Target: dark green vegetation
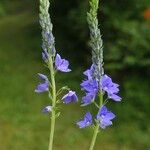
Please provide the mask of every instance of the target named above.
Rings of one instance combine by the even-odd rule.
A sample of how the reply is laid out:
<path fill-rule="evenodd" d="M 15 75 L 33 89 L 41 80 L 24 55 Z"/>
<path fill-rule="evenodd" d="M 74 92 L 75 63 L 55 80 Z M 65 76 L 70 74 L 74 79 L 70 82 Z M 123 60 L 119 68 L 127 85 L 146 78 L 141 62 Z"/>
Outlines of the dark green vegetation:
<path fill-rule="evenodd" d="M 38 23 L 38 6 L 37 2 L 29 0 L 25 1 L 14 0 L 13 2 L 9 0 L 2 0 L 0 3 L 0 89 L 0 150 L 47 150 L 49 133 L 49 120 L 48 116 L 41 113 L 41 109 L 48 104 L 48 100 L 46 94 L 37 95 L 34 92 L 35 85 L 39 82 L 36 77 L 36 73 L 41 72 L 45 72 L 41 59 L 41 54 L 40 43 L 41 45 L 40 29 Z M 147 8 L 148 1 L 143 1 L 127 0 L 123 3 L 112 2 L 105 0 L 103 3 L 102 10 L 99 17 L 101 22 L 102 33 L 104 39 L 105 63 L 107 72 L 113 76 L 115 81 L 121 84 L 123 101 L 119 104 L 110 103 L 110 107 L 112 111 L 116 112 L 117 118 L 114 122 L 114 126 L 100 133 L 97 142 L 95 150 L 146 150 L 150 149 L 150 145 L 149 141 L 150 137 L 150 123 L 149 118 L 150 114 L 149 107 L 150 103 L 149 99 L 150 95 L 149 90 L 150 81 L 148 77 L 149 69 L 150 65 L 148 55 L 150 52 L 150 26 L 149 21 L 143 18 L 143 11 Z M 69 59 L 72 66 L 72 73 L 59 75 L 57 80 L 60 85 L 68 84 L 73 89 L 77 90 L 81 98 L 81 94 L 79 85 L 81 80 L 83 79 L 82 72 L 90 63 L 90 50 L 87 43 L 88 39 L 88 30 L 85 18 L 88 5 L 87 1 L 68 1 L 64 0 L 60 1 L 56 0 L 54 5 L 52 14 L 58 50 L 65 58 Z M 75 125 L 75 121 L 79 119 L 83 114 L 82 108 L 75 104 L 63 106 L 61 117 L 57 120 L 57 124 L 55 138 L 55 150 L 86 150 L 92 135 L 92 130 L 85 129 L 80 131 Z"/>

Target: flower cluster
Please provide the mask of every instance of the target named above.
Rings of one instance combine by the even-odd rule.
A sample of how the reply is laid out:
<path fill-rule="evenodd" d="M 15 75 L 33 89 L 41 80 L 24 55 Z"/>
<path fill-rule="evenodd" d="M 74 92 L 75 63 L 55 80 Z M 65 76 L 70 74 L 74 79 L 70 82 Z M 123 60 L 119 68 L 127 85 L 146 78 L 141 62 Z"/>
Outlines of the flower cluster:
<path fill-rule="evenodd" d="M 86 70 L 83 74 L 87 77 L 87 80 L 84 80 L 81 84 L 81 89 L 85 91 L 86 93 L 86 94 L 82 99 L 82 105 L 85 106 L 89 104 L 94 101 L 95 98 L 98 91 L 98 84 L 97 80 L 93 78 L 94 70 L 94 65 L 92 65 L 90 69 Z"/>
<path fill-rule="evenodd" d="M 111 120 L 115 118 L 115 116 L 112 112 L 108 111 L 107 107 L 106 106 L 102 106 L 102 107 L 99 111 L 96 117 L 97 121 L 98 121 L 99 125 L 102 129 L 104 129 L 108 126 L 112 125 L 112 121 Z M 84 117 L 83 120 L 82 120 L 78 122 L 77 121 L 77 125 L 80 127 L 78 128 L 84 128 L 93 124 L 93 120 L 92 116 L 90 112 L 87 112 Z"/>
<path fill-rule="evenodd" d="M 94 101 L 94 100 L 96 96 L 100 90 L 101 87 L 102 89 L 104 94 L 106 92 L 109 99 L 111 99 L 115 101 L 120 101 L 121 99 L 122 98 L 117 95 L 119 91 L 119 85 L 115 83 L 113 83 L 111 78 L 109 76 L 105 75 L 102 76 L 101 85 L 101 86 L 100 88 L 99 85 L 98 80 L 94 79 L 94 67 L 92 64 L 91 68 L 85 71 L 84 74 L 85 75 L 87 76 L 87 80 L 84 80 L 81 84 L 81 89 L 85 91 L 87 95 L 82 98 L 82 102 L 84 106 L 89 104 Z"/>
<path fill-rule="evenodd" d="M 94 75 L 95 69 L 94 65 L 93 64 L 90 68 L 83 73 L 86 77 L 86 81 L 85 79 L 81 84 L 81 89 L 85 91 L 86 95 L 84 96 L 83 97 L 81 102 L 83 107 L 84 106 L 94 103 L 98 108 L 99 109 L 96 119 L 102 129 L 104 129 L 108 126 L 112 125 L 112 121 L 111 120 L 115 118 L 115 115 L 106 108 L 105 103 L 108 102 L 109 99 L 111 99 L 114 101 L 121 101 L 121 97 L 119 96 L 118 95 L 119 89 L 119 85 L 113 82 L 111 78 L 105 74 L 106 75 L 103 75 L 100 81 L 96 79 Z M 92 115 L 91 115 L 89 111 L 84 117 L 85 118 L 77 123 L 77 124 L 79 127 L 80 128 L 84 128 L 84 127 L 92 125 L 93 123 Z M 106 102 L 102 101 L 102 104 L 97 104 L 96 101 L 97 97 L 100 95 L 104 96 L 106 93 L 107 97 L 105 101 Z"/>
<path fill-rule="evenodd" d="M 42 29 L 42 58 L 50 72 L 50 80 L 46 75 L 38 73 L 38 75 L 42 82 L 38 84 L 35 90 L 35 92 L 40 93 L 44 92 L 48 92 L 48 94 L 51 100 L 52 106 L 49 105 L 44 108 L 43 111 L 45 113 L 52 112 L 50 111 L 55 111 L 56 104 L 59 103 L 60 99 L 58 99 L 58 95 L 59 97 L 65 89 L 66 90 L 69 92 L 64 96 L 63 96 L 61 100 L 63 101 L 63 103 L 67 104 L 71 102 L 77 102 L 78 100 L 78 98 L 75 92 L 73 91 L 71 91 L 67 88 L 62 88 L 57 91 L 56 86 L 55 79 L 55 75 L 58 71 L 67 73 L 68 72 L 72 71 L 71 70 L 69 67 L 69 61 L 65 59 L 64 58 L 63 60 L 59 54 L 56 54 L 55 43 L 55 38 L 52 32 L 53 30 L 53 24 L 52 24 L 49 12 L 50 3 L 49 0 L 40 0 L 40 12 L 39 16 L 40 20 L 40 24 Z"/>
<path fill-rule="evenodd" d="M 38 84 L 35 90 L 36 93 L 49 92 L 50 92 L 51 85 L 49 80 L 47 76 L 43 74 L 39 73 L 38 72 L 39 80 L 40 78 L 43 82 Z M 69 62 L 66 60 L 61 58 L 61 57 L 58 53 L 55 58 L 54 65 L 55 63 L 54 69 L 55 67 L 55 71 L 68 72 L 72 71 L 71 70 L 70 68 L 69 70 Z M 77 102 L 78 100 L 78 98 L 75 91 L 69 91 L 67 94 L 62 97 L 62 99 L 63 103 L 67 104 L 71 102 Z M 43 49 L 42 55 L 42 59 L 48 64 L 49 62 L 50 56 L 47 50 L 45 49 Z M 51 112 L 52 110 L 52 106 L 46 106 L 42 111 L 42 112 L 47 113 Z"/>

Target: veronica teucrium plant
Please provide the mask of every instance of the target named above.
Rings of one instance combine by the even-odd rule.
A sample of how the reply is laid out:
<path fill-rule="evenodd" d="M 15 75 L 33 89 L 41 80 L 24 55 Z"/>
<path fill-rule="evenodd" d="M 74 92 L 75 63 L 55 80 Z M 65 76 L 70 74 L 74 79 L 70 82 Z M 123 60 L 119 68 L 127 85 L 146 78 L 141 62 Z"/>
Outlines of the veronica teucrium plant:
<path fill-rule="evenodd" d="M 90 68 L 86 70 L 83 74 L 84 74 L 86 78 L 81 84 L 81 89 L 85 91 L 85 96 L 83 97 L 81 103 L 83 104 L 80 106 L 94 105 L 97 112 L 97 115 L 93 114 L 88 111 L 84 116 L 77 124 L 80 128 L 84 128 L 88 126 L 93 126 L 94 131 L 91 143 L 89 149 L 89 150 L 93 150 L 97 136 L 100 130 L 100 128 L 103 129 L 107 129 L 105 128 L 111 125 L 112 125 L 112 121 L 115 117 L 115 114 L 110 111 L 106 106 L 107 103 L 111 100 L 117 102 L 121 101 L 121 97 L 118 96 L 119 89 L 119 85 L 113 82 L 111 78 L 112 77 L 110 77 L 104 73 L 103 60 L 103 43 L 98 23 L 97 14 L 98 9 L 99 5 L 99 0 L 90 0 L 90 10 L 87 14 L 87 19 L 90 31 L 90 44 L 92 51 L 92 64 Z"/>
<path fill-rule="evenodd" d="M 42 82 L 37 85 L 35 92 L 40 93 L 47 92 L 49 98 L 49 102 L 47 106 L 44 107 L 42 111 L 50 115 L 51 123 L 50 135 L 49 146 L 49 150 L 52 150 L 53 146 L 53 142 L 55 126 L 55 121 L 56 117 L 58 117 L 60 113 L 58 108 L 61 102 L 67 104 L 71 102 L 77 102 L 78 98 L 75 92 L 70 90 L 67 86 L 65 86 L 57 90 L 56 83 L 56 75 L 59 71 L 60 72 L 66 73 L 72 71 L 69 67 L 69 62 L 66 60 L 61 58 L 61 57 L 57 52 L 56 54 L 55 43 L 55 39 L 52 32 L 53 26 L 51 22 L 49 11 L 50 4 L 49 0 L 40 0 L 40 12 L 39 16 L 40 20 L 40 24 L 42 29 L 42 58 L 46 66 L 49 70 L 50 74 L 48 76 L 40 73 L 38 74 L 39 78 Z M 64 91 L 68 93 L 64 95 L 64 96 L 62 96 Z"/>

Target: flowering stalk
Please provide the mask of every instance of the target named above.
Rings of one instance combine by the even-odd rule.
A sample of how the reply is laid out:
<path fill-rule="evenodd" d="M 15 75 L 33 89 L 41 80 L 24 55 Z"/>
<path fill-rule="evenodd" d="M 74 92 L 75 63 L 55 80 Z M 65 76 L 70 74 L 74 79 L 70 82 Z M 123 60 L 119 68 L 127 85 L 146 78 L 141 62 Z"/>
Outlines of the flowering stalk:
<path fill-rule="evenodd" d="M 93 64 L 95 67 L 95 73 L 94 71 L 95 76 L 99 82 L 99 85 L 101 88 L 100 83 L 101 79 L 104 73 L 103 64 L 103 41 L 102 41 L 100 29 L 99 30 L 98 25 L 97 12 L 99 4 L 99 0 L 90 0 L 90 10 L 88 14 L 87 12 L 87 21 L 89 25 L 90 33 L 90 39 L 91 37 L 90 45 L 92 49 L 92 60 Z"/>
<path fill-rule="evenodd" d="M 42 52 L 42 58 L 50 72 L 50 80 L 46 75 L 38 73 L 38 75 L 40 79 L 44 81 L 44 82 L 41 83 L 36 87 L 35 92 L 40 93 L 44 92 L 48 92 L 48 95 L 50 99 L 50 105 L 46 106 L 43 110 L 44 113 L 49 113 L 51 116 L 51 126 L 50 133 L 49 146 L 49 150 L 52 150 L 53 148 L 53 141 L 54 137 L 55 123 L 56 117 L 58 117 L 60 113 L 58 110 L 59 106 L 59 105 L 61 102 L 62 101 L 67 104 L 71 102 L 77 102 L 78 99 L 76 94 L 74 91 L 70 91 L 70 89 L 66 86 L 65 86 L 61 88 L 57 91 L 56 86 L 56 82 L 55 80 L 56 74 L 58 71 L 65 72 L 67 72 L 66 73 L 71 71 L 69 68 L 69 63 L 67 60 L 60 58 L 62 57 L 58 54 L 56 54 L 55 45 L 55 39 L 52 32 L 53 26 L 51 22 L 50 16 L 48 11 L 50 6 L 49 0 L 40 0 L 40 12 L 39 16 L 40 20 L 40 24 L 42 29 L 42 41 L 43 39 L 42 47 L 43 51 Z M 67 94 L 60 99 L 59 100 L 59 96 L 65 91 L 69 91 Z"/>
<path fill-rule="evenodd" d="M 55 108 L 56 102 L 56 92 L 55 77 L 55 72 L 54 71 L 52 58 L 50 58 L 49 67 L 50 72 L 51 76 L 52 88 L 52 108 Z M 55 126 L 55 117 L 56 119 L 55 113 L 55 109 L 52 110 L 51 122 L 51 126 L 50 139 L 49 146 L 49 150 L 52 150 L 53 145 L 53 141 Z"/>
<path fill-rule="evenodd" d="M 89 150 L 93 150 L 96 140 L 97 136 L 99 132 L 100 128 L 104 129 L 109 126 L 112 125 L 112 121 L 115 117 L 115 116 L 112 112 L 107 109 L 106 104 L 109 100 L 110 99 L 117 102 L 121 101 L 121 97 L 118 96 L 119 89 L 119 85 L 113 82 L 111 78 L 105 74 L 104 75 L 103 60 L 103 42 L 101 38 L 100 28 L 99 30 L 98 25 L 97 13 L 99 4 L 99 0 L 90 0 L 90 10 L 88 14 L 87 12 L 87 20 L 89 25 L 90 33 L 90 45 L 92 49 L 92 66 L 83 73 L 86 77 L 86 81 L 85 79 L 81 84 L 81 89 L 85 91 L 86 95 L 82 98 L 82 106 L 91 105 L 89 104 L 95 105 L 96 109 L 98 109 L 96 117 L 89 112 L 86 113 L 83 119 L 76 123 L 79 127 L 80 128 L 84 128 L 88 126 L 93 126 L 94 131 L 91 143 L 89 149 Z M 107 95 L 107 97 L 105 100 L 105 95 Z"/>

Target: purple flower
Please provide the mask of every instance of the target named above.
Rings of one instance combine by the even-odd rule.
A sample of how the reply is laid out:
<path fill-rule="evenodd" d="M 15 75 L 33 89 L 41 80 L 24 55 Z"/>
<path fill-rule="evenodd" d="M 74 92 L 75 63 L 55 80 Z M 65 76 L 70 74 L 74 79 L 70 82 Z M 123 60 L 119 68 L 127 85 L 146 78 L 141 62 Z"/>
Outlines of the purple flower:
<path fill-rule="evenodd" d="M 69 72 L 72 71 L 68 68 L 69 66 L 69 62 L 66 60 L 61 58 L 61 57 L 58 53 L 56 56 L 55 63 L 56 69 L 63 72 Z"/>
<path fill-rule="evenodd" d="M 41 83 L 38 85 L 37 86 L 35 90 L 36 93 L 41 93 L 49 90 L 49 82 L 47 76 L 39 73 L 38 75 L 40 79 L 44 81 L 45 82 Z"/>
<path fill-rule="evenodd" d="M 88 68 L 83 74 L 86 76 L 87 76 L 88 79 L 83 81 L 80 85 L 81 85 L 81 89 L 84 90 L 85 90 L 86 94 L 87 95 L 82 98 L 82 106 L 85 106 L 89 104 L 94 101 L 95 98 L 98 91 L 98 83 L 96 79 L 95 80 L 93 76 L 94 72 L 94 65 L 92 65 L 89 70 Z"/>
<path fill-rule="evenodd" d="M 77 121 L 77 125 L 80 127 L 78 128 L 84 128 L 88 126 L 92 125 L 92 116 L 90 112 L 87 112 L 84 117 L 83 120 L 82 120 L 78 122 Z"/>
<path fill-rule="evenodd" d="M 81 83 L 81 88 L 86 91 L 92 93 L 97 93 L 98 89 L 98 83 L 95 79 L 92 79 L 84 81 Z"/>
<path fill-rule="evenodd" d="M 89 70 L 88 68 L 83 74 L 88 77 L 88 80 L 93 79 L 94 69 L 94 65 L 92 65 Z"/>
<path fill-rule="evenodd" d="M 47 81 L 43 82 L 45 83 L 41 83 L 36 87 L 35 92 L 37 93 L 41 93 L 47 91 L 48 91 L 48 89 L 49 85 Z"/>
<path fill-rule="evenodd" d="M 121 101 L 121 96 L 120 98 L 117 94 L 119 91 L 119 87 L 118 89 L 119 85 L 117 84 L 112 82 L 112 79 L 106 75 L 105 74 L 102 78 L 102 87 L 103 91 L 107 92 L 108 96 L 108 98 L 110 98 L 114 100 L 115 101 Z"/>
<path fill-rule="evenodd" d="M 108 98 L 113 99 L 115 101 L 121 101 L 121 97 L 115 94 L 108 94 Z"/>
<path fill-rule="evenodd" d="M 41 111 L 44 113 L 48 113 L 52 111 L 52 106 L 47 106 Z"/>
<path fill-rule="evenodd" d="M 82 106 L 84 106 L 88 105 L 94 101 L 96 95 L 94 94 L 96 93 L 87 93 L 86 96 L 85 95 L 82 99 Z"/>
<path fill-rule="evenodd" d="M 48 81 L 48 79 L 46 75 L 39 73 L 38 72 L 39 79 L 43 80 Z"/>
<path fill-rule="evenodd" d="M 78 98 L 75 92 L 73 91 L 69 91 L 70 92 L 65 95 L 65 97 L 64 95 L 62 99 L 65 104 L 67 104 L 71 102 L 77 102 L 78 100 Z"/>
<path fill-rule="evenodd" d="M 97 120 L 99 121 L 100 125 L 101 128 L 104 129 L 108 126 L 112 125 L 112 121 L 111 120 L 115 118 L 115 116 L 112 112 L 108 111 L 107 107 L 105 106 L 103 106 L 99 111 L 97 115 Z"/>

